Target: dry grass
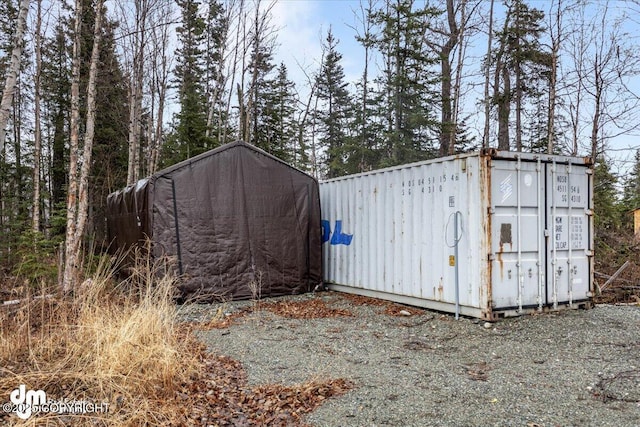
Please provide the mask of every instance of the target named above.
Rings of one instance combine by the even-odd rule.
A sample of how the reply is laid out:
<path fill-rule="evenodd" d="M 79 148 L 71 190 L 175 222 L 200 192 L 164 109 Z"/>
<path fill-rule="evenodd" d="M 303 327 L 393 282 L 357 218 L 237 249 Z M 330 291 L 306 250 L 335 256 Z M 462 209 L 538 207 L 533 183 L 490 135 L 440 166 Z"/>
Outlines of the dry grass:
<path fill-rule="evenodd" d="M 168 424 L 175 412 L 163 402 L 174 395 L 177 388 L 197 372 L 201 364 L 189 349 L 190 339 L 178 333 L 175 307 L 172 293 L 175 288 L 172 276 L 156 276 L 154 267 L 143 263 L 136 269 L 133 278 L 116 286 L 110 279 L 109 260 L 104 259 L 93 279 L 84 282 L 71 298 L 27 298 L 22 303 L 0 308 L 0 394 L 3 403 L 8 402 L 9 393 L 23 383 L 27 389 L 44 390 L 50 400 L 86 400 L 109 405 L 108 413 L 99 413 L 76 416 L 49 414 L 30 418 L 23 424 L 56 425 L 119 425 Z M 0 423 L 21 422 L 15 417 L 0 413 Z"/>
<path fill-rule="evenodd" d="M 105 258 L 92 278 L 82 283 L 71 297 L 50 296 L 43 290 L 39 296 L 28 295 L 18 304 L 0 305 L 0 404 L 8 403 L 10 392 L 23 383 L 27 390 L 44 390 L 49 400 L 89 401 L 98 404 L 108 403 L 108 411 L 83 414 L 36 414 L 25 420 L 0 411 L 0 425 L 111 426 L 276 425 L 289 426 L 304 425 L 303 417 L 328 398 L 346 393 L 353 385 L 342 379 L 314 380 L 291 386 L 272 384 L 249 387 L 242 364 L 227 357 L 212 355 L 191 333 L 193 325 L 178 323 L 173 294 L 176 288 L 173 276 L 164 274 L 166 266 L 153 264 L 143 257 L 137 257 L 137 264 L 126 282 L 116 283 L 111 279 L 111 261 Z M 291 313 L 304 317 L 309 315 L 303 306 L 275 304 L 272 308 L 280 314 Z M 236 319 L 221 309 L 207 327 L 227 327 Z M 236 314 L 240 317 L 260 308 L 255 306 Z M 325 308 L 324 313 L 339 314 Z M 324 307 L 313 306 L 315 311 Z"/>

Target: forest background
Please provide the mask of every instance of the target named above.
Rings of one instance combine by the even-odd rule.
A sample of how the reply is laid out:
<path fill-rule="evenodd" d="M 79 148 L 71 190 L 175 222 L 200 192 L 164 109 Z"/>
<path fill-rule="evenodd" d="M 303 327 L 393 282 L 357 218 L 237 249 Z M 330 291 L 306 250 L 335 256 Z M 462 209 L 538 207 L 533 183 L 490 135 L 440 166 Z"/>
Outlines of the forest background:
<path fill-rule="evenodd" d="M 102 253 L 108 245 L 105 216 L 106 195 L 165 167 L 236 139 L 247 141 L 322 179 L 485 148 L 591 157 L 595 160 L 595 208 L 596 271 L 609 275 L 626 261 L 637 262 L 638 240 L 633 234 L 631 211 L 640 207 L 640 143 L 636 142 L 640 123 L 640 4 L 636 1 L 414 0 L 308 1 L 318 10 L 339 9 L 335 21 L 308 28 L 297 41 L 287 27 L 300 28 L 300 22 L 286 22 L 287 11 L 298 10 L 305 0 L 78 0 L 72 1 L 0 0 L 0 69 L 5 83 L 0 111 L 0 285 L 5 291 L 19 283 L 60 283 L 67 292 L 76 284 L 85 256 Z M 303 58 L 290 54 L 309 42 L 308 33 L 317 35 L 312 55 Z M 346 58 L 340 46 L 348 36 Z"/>

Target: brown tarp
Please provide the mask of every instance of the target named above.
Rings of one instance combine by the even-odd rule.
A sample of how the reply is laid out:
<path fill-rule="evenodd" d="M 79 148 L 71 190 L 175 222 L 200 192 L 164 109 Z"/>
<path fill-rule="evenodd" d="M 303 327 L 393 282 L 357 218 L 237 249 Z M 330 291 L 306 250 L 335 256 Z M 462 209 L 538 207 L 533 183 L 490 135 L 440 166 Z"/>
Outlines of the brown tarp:
<path fill-rule="evenodd" d="M 244 142 L 234 142 L 170 167 L 108 196 L 107 203 L 107 218 L 111 247 L 115 250 L 141 244 L 147 236 L 152 241 L 152 257 L 171 257 L 181 278 L 179 286 L 185 297 L 199 296 L 208 299 L 251 299 L 256 289 L 261 297 L 296 294 L 310 291 L 321 282 L 321 226 L 318 184 L 315 179 L 257 148 Z"/>

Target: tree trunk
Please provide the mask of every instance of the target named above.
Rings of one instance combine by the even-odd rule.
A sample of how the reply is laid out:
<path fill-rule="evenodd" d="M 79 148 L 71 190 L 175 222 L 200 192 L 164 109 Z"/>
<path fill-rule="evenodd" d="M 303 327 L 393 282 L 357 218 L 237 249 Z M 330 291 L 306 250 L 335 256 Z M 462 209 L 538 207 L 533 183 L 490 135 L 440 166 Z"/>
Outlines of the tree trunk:
<path fill-rule="evenodd" d="M 146 29 L 146 22 L 148 11 L 148 5 L 146 1 L 136 0 L 135 2 L 136 16 L 135 33 L 133 37 L 133 44 L 132 73 L 130 82 L 129 97 L 129 132 L 128 141 L 129 145 L 128 158 L 127 184 L 130 185 L 135 183 L 139 179 L 140 167 L 140 145 L 142 106 L 142 97 L 143 75 L 144 56 Z"/>
<path fill-rule="evenodd" d="M 523 147 L 522 146 L 522 100 L 523 96 L 522 69 L 520 60 L 519 59 L 515 65 L 515 85 L 516 121 L 516 151 L 521 152 Z M 515 37 L 515 50 L 518 58 L 522 58 L 521 46 L 519 37 Z M 516 7 L 516 19 L 515 26 L 519 34 L 521 22 L 520 15 L 520 8 Z"/>
<path fill-rule="evenodd" d="M 515 82 L 516 86 L 515 103 L 516 101 L 516 130 L 515 128 L 516 136 L 516 151 L 521 152 L 523 147 L 522 146 L 522 94 L 523 90 L 522 89 L 521 70 L 519 64 L 516 68 Z"/>
<path fill-rule="evenodd" d="M 62 289 L 64 293 L 70 292 L 76 280 L 79 269 L 77 252 L 76 248 L 80 246 L 76 234 L 78 178 L 77 174 L 79 147 L 79 138 L 80 102 L 79 97 L 81 41 L 81 23 L 83 14 L 82 7 L 82 0 L 76 0 L 75 7 L 75 16 L 72 66 L 71 87 L 71 101 L 69 153 L 69 168 L 67 194 L 67 211 L 65 245 L 64 272 L 62 276 Z"/>
<path fill-rule="evenodd" d="M 511 102 L 511 87 L 510 74 L 506 63 L 503 59 L 507 42 L 505 34 L 509 24 L 510 11 L 508 12 L 505 21 L 503 35 L 500 41 L 500 47 L 496 57 L 496 65 L 494 81 L 494 98 L 497 105 L 498 115 L 498 149 L 507 151 L 510 149 L 509 130 L 509 125 Z M 502 79 L 502 93 L 500 90 L 500 83 Z"/>
<path fill-rule="evenodd" d="M 220 58 L 220 62 L 217 66 L 213 81 L 215 86 L 208 101 L 209 109 L 207 116 L 206 138 L 212 137 L 212 131 L 214 123 L 214 115 L 217 120 L 217 143 L 221 144 L 223 139 L 221 132 L 222 122 L 221 107 L 222 98 L 224 95 L 224 89 L 226 82 L 224 75 L 223 68 L 226 58 L 227 49 L 229 45 L 229 23 L 231 19 L 231 10 L 235 4 L 228 4 L 225 14 L 226 27 L 223 35 L 223 39 L 218 49 L 218 54 Z"/>
<path fill-rule="evenodd" d="M 30 0 L 20 0 L 19 12 L 16 25 L 9 67 L 6 74 L 6 79 L 1 101 L 0 102 L 0 145 L 3 145 L 6 138 L 6 129 L 11 113 L 11 108 L 18 74 L 20 70 L 20 63 L 22 54 L 23 40 Z"/>
<path fill-rule="evenodd" d="M 500 71 L 503 83 L 503 93 L 498 96 L 498 149 L 507 151 L 510 149 L 509 122 L 511 103 L 511 93 L 510 76 L 507 68 L 504 64 Z"/>
<path fill-rule="evenodd" d="M 240 36 L 242 32 L 243 38 L 243 46 L 245 46 L 244 40 L 246 37 L 245 25 L 246 21 L 246 13 L 244 10 L 244 0 L 239 0 L 237 16 L 238 21 L 236 27 L 235 41 L 233 51 L 233 59 L 231 64 L 230 77 L 230 89 L 227 94 L 226 103 L 224 107 L 227 117 L 229 117 L 231 113 L 231 104 L 234 86 L 236 86 L 235 80 L 238 66 L 238 59 L 241 41 Z M 228 131 L 229 120 L 225 120 L 222 125 L 222 129 L 221 133 L 223 137 L 222 142 L 226 142 Z M 243 50 L 242 69 L 242 74 L 241 78 L 244 79 L 244 55 L 247 50 Z M 242 140 L 241 127 L 238 130 L 238 139 Z M 236 3 L 234 2 L 230 7 L 235 7 Z M 239 88 L 240 84 L 236 84 Z"/>
<path fill-rule="evenodd" d="M 159 162 L 159 156 L 163 139 L 164 110 L 166 101 L 166 95 L 168 83 L 170 63 L 170 58 L 168 54 L 169 49 L 168 44 L 170 27 L 168 23 L 172 18 L 171 10 L 169 5 L 161 3 L 161 6 L 157 9 L 154 21 L 149 23 L 152 27 L 150 34 L 153 54 L 151 54 L 152 68 L 149 72 L 152 76 L 152 80 L 151 89 L 153 97 L 157 96 L 157 106 L 155 110 L 155 121 L 149 129 L 153 129 L 153 136 L 150 143 L 147 170 L 148 175 L 154 174 L 157 170 Z"/>
<path fill-rule="evenodd" d="M 400 141 L 402 126 L 402 114 L 403 110 L 402 101 L 402 84 L 396 84 L 394 88 L 393 109 L 393 148 L 392 155 L 393 163 L 397 164 L 402 161 L 400 153 L 400 148 L 405 141 Z M 401 62 L 401 56 L 408 53 L 401 53 L 401 49 L 400 34 L 401 28 L 397 28 L 394 43 L 395 67 L 395 76 L 401 76 L 403 72 Z M 400 25 L 400 9 L 399 6 L 396 10 L 396 22 Z"/>
<path fill-rule="evenodd" d="M 15 218 L 20 221 L 24 221 L 27 215 L 26 209 L 26 205 L 20 201 L 24 196 L 24 185 L 22 161 L 22 138 L 21 134 L 22 128 L 21 124 L 22 120 L 21 111 L 22 97 L 20 79 L 19 78 L 14 92 L 13 113 L 12 121 L 13 125 L 13 140 L 15 161 L 14 188 L 15 200 L 20 202 L 15 205 Z"/>
<path fill-rule="evenodd" d="M 80 243 L 84 234 L 88 211 L 88 196 L 89 176 L 94 136 L 95 132 L 96 100 L 96 84 L 102 34 L 102 21 L 104 9 L 104 0 L 98 0 L 96 4 L 96 13 L 94 29 L 94 36 L 90 66 L 89 71 L 89 78 L 87 90 L 87 113 L 85 134 L 83 152 L 83 160 L 79 180 L 80 184 L 77 228 L 76 232 L 77 236 L 77 242 Z M 79 247 L 76 249 L 78 258 L 80 257 Z"/>
<path fill-rule="evenodd" d="M 458 34 L 458 38 L 457 43 L 459 47 L 459 51 L 456 70 L 455 81 L 453 87 L 453 105 L 452 118 L 453 128 L 450 135 L 449 148 L 449 154 L 454 154 L 456 150 L 455 142 L 457 138 L 459 113 L 462 100 L 462 81 L 464 62 L 466 49 L 465 42 L 467 19 L 466 10 L 467 4 L 467 0 L 462 0 L 460 10 L 461 10 L 460 25 L 457 32 Z"/>
<path fill-rule="evenodd" d="M 598 55 L 596 55 L 594 66 L 594 108 L 591 133 L 591 156 L 594 162 L 597 160 L 598 152 L 598 139 L 601 115 L 602 84 L 600 64 Z"/>
<path fill-rule="evenodd" d="M 453 134 L 455 126 L 452 120 L 453 119 L 452 108 L 452 69 L 450 61 L 452 52 L 458 40 L 458 27 L 455 14 L 453 0 L 446 0 L 447 18 L 449 29 L 446 42 L 442 46 L 440 51 L 441 73 L 441 122 L 440 145 L 440 155 L 443 156 L 454 153 L 454 147 L 450 142 L 455 139 Z"/>
<path fill-rule="evenodd" d="M 42 39 L 41 30 L 41 6 L 42 0 L 37 0 L 37 13 L 36 18 L 35 41 L 36 66 L 34 82 L 34 113 L 35 117 L 34 128 L 34 157 L 33 162 L 34 166 L 33 175 L 33 192 L 32 215 L 32 229 L 36 234 L 40 229 L 40 176 L 41 142 L 41 129 L 40 116 L 41 112 L 40 103 L 40 81 L 42 65 L 41 54 Z"/>
<path fill-rule="evenodd" d="M 441 112 L 440 147 L 439 151 L 441 156 L 447 155 L 450 151 L 449 143 L 451 139 L 452 121 L 451 79 L 452 73 L 450 61 L 450 56 L 452 48 L 448 40 L 440 51 L 441 73 Z M 452 0 L 447 0 L 448 3 Z"/>
<path fill-rule="evenodd" d="M 102 32 L 103 0 L 98 0 L 96 6 L 93 46 L 89 71 L 89 79 L 87 89 L 87 116 L 81 168 L 79 177 L 77 176 L 78 136 L 79 118 L 75 118 L 75 129 L 72 127 L 72 136 L 75 132 L 75 147 L 71 145 L 70 149 L 75 149 L 76 165 L 70 169 L 70 187 L 68 197 L 68 209 L 74 216 L 67 215 L 67 238 L 65 251 L 66 255 L 63 283 L 63 290 L 66 294 L 71 291 L 79 275 L 81 244 L 87 219 L 89 174 L 91 166 L 91 158 L 95 128 L 96 81 L 99 58 L 99 52 Z M 72 90 L 72 117 L 78 115 L 78 105 L 79 91 L 77 85 L 79 78 L 79 59 L 80 47 L 75 45 L 80 42 L 81 15 L 81 0 L 77 0 L 76 7 L 76 33 L 74 39 L 74 64 Z M 71 184 L 72 180 L 75 184 L 72 193 Z"/>
<path fill-rule="evenodd" d="M 554 136 L 556 101 L 557 79 L 557 73 L 559 54 L 561 35 L 561 0 L 557 0 L 558 2 L 555 19 L 556 29 L 556 34 L 551 30 L 551 66 L 549 84 L 549 100 L 548 123 L 547 150 L 547 154 L 553 154 L 554 148 Z M 553 24 L 549 27 L 553 30 Z"/>
<path fill-rule="evenodd" d="M 485 119 L 483 137 L 482 148 L 488 148 L 489 144 L 490 128 L 490 115 L 491 103 L 489 97 L 490 74 L 491 64 L 491 55 L 493 35 L 493 22 L 494 0 L 491 0 L 490 6 L 489 17 L 488 39 L 487 46 L 486 67 L 484 89 L 485 111 Z"/>
<path fill-rule="evenodd" d="M 547 141 L 547 154 L 553 154 L 554 148 L 554 136 L 556 99 L 557 73 L 559 40 L 554 40 L 552 50 L 552 59 L 549 86 L 548 132 Z"/>
<path fill-rule="evenodd" d="M 369 169 L 369 168 L 364 159 L 364 149 L 371 150 L 369 133 L 367 124 L 369 119 L 368 108 L 368 86 L 369 70 L 368 72 L 369 64 L 369 45 L 367 41 L 365 44 L 365 60 L 362 80 L 363 88 L 363 93 L 361 105 L 362 106 L 361 115 L 361 148 L 362 146 L 359 171 L 363 172 Z"/>

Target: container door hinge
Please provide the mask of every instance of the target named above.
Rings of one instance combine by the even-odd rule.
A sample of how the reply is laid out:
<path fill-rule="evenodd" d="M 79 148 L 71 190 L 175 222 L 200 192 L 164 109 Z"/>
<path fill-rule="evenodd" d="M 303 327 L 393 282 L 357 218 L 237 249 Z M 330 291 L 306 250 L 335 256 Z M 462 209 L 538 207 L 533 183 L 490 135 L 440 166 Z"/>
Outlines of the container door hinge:
<path fill-rule="evenodd" d="M 494 261 L 495 259 L 494 255 L 493 253 L 489 253 L 487 259 L 488 257 L 488 261 Z"/>

